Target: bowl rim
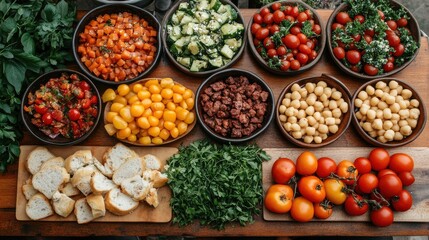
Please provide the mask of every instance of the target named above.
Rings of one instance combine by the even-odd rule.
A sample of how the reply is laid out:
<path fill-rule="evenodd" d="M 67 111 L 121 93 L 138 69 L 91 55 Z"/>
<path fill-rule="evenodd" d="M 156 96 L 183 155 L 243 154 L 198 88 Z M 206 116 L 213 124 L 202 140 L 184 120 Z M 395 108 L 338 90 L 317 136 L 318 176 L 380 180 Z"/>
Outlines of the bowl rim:
<path fill-rule="evenodd" d="M 299 147 L 314 148 L 322 147 L 331 144 L 337 140 L 346 132 L 350 125 L 352 117 L 351 114 L 351 93 L 347 86 L 334 76 L 327 74 L 323 73 L 319 76 L 312 76 L 296 80 L 290 83 L 284 88 L 280 94 L 276 104 L 276 122 L 278 127 L 283 136 L 288 140 Z M 299 139 L 296 139 L 287 132 L 283 127 L 279 117 L 278 110 L 282 102 L 283 97 L 286 93 L 290 91 L 291 87 L 295 84 L 299 84 L 301 86 L 305 83 L 309 82 L 313 82 L 326 81 L 326 78 L 338 85 L 346 93 L 346 97 L 343 96 L 344 101 L 349 105 L 349 111 L 343 116 L 348 116 L 347 121 L 342 131 L 336 133 L 332 135 L 330 140 L 326 141 L 322 141 L 322 143 L 312 143 L 308 144 Z M 327 83 L 329 87 L 329 83 L 327 82 Z"/>
<path fill-rule="evenodd" d="M 396 78 L 386 77 L 384 78 L 378 78 L 367 82 L 359 87 L 354 93 L 352 97 L 352 103 L 351 107 L 352 115 L 352 122 L 356 130 L 359 134 L 366 142 L 371 144 L 375 146 L 384 147 L 399 147 L 408 144 L 412 142 L 419 137 L 419 136 L 423 131 L 426 125 L 427 120 L 427 116 L 425 104 L 423 100 L 420 95 L 413 86 L 406 82 Z M 412 137 L 409 136 L 399 142 L 395 141 L 384 143 L 380 142 L 368 135 L 366 131 L 359 125 L 359 122 L 356 116 L 355 106 L 354 101 L 359 93 L 361 91 L 369 85 L 373 85 L 379 81 L 387 82 L 393 81 L 397 81 L 400 85 L 409 90 L 413 92 L 414 99 L 419 99 L 419 106 L 420 114 L 419 118 L 423 116 L 422 125 L 418 130 L 413 129 Z"/>
<path fill-rule="evenodd" d="M 401 71 L 407 67 L 417 56 L 419 52 L 420 48 L 421 36 L 420 32 L 421 32 L 418 22 L 412 13 L 405 6 L 398 2 L 394 0 L 390 0 L 390 2 L 397 5 L 405 10 L 412 21 L 416 25 L 417 31 L 417 39 L 414 39 L 419 46 L 411 59 L 410 59 L 401 66 L 389 72 L 378 75 L 372 76 L 361 73 L 357 73 L 349 69 L 336 58 L 333 53 L 332 42 L 331 37 L 332 39 L 331 27 L 333 23 L 335 16 L 341 11 L 348 7 L 348 3 L 342 3 L 337 7 L 333 11 L 330 16 L 327 22 L 326 28 L 327 42 L 328 51 L 335 64 L 344 72 L 349 75 L 357 78 L 361 80 L 370 80 L 388 77 L 397 73 Z M 412 34 L 413 38 L 415 36 Z"/>
<path fill-rule="evenodd" d="M 195 97 L 195 106 L 196 116 L 200 124 L 206 133 L 215 139 L 223 142 L 236 143 L 240 143 L 248 141 L 256 137 L 266 130 L 269 126 L 274 116 L 274 112 L 275 98 L 272 90 L 269 86 L 263 79 L 253 72 L 247 70 L 235 68 L 230 68 L 218 72 L 212 75 L 203 81 L 199 86 L 196 92 Z M 271 107 L 267 108 L 268 111 L 270 111 L 269 115 L 267 116 L 266 123 L 260 128 L 254 132 L 249 136 L 242 138 L 234 138 L 224 137 L 211 130 L 204 122 L 201 116 L 202 112 L 200 112 L 199 108 L 201 104 L 198 99 L 202 92 L 207 86 L 211 82 L 217 80 L 216 78 L 226 73 L 231 73 L 230 76 L 235 76 L 244 75 L 249 78 L 250 82 L 256 82 L 262 86 L 264 90 L 268 91 L 270 100 Z"/>
<path fill-rule="evenodd" d="M 251 31 L 251 27 L 253 23 L 253 18 L 250 18 L 247 28 L 247 38 L 249 47 L 251 52 L 253 56 L 261 66 L 270 72 L 276 74 L 280 75 L 289 76 L 296 75 L 306 71 L 312 68 L 319 62 L 322 57 L 324 50 L 325 52 L 327 37 L 323 20 L 319 13 L 313 8 L 307 4 L 300 0 L 280 0 L 265 5 L 258 9 L 257 9 L 255 13 L 260 12 L 262 8 L 269 7 L 274 3 L 299 4 L 312 11 L 313 15 L 313 19 L 317 20 L 321 28 L 320 40 L 319 42 L 320 48 L 316 57 L 313 61 L 297 70 L 293 70 L 289 69 L 287 71 L 283 71 L 270 68 L 267 64 L 265 60 L 258 54 L 256 49 L 252 41 L 253 37 Z"/>
<path fill-rule="evenodd" d="M 101 97 L 99 92 L 96 86 L 88 77 L 81 73 L 77 71 L 69 69 L 55 69 L 57 70 L 50 71 L 43 74 L 38 77 L 32 82 L 29 85 L 26 89 L 21 99 L 21 103 L 20 116 L 27 130 L 36 138 L 41 141 L 45 143 L 54 145 L 61 146 L 73 145 L 81 142 L 87 139 L 97 127 L 100 119 L 102 110 Z M 88 82 L 92 88 L 94 92 L 98 99 L 97 104 L 98 109 L 97 116 L 94 120 L 94 125 L 85 134 L 80 137 L 76 139 L 70 138 L 70 141 L 66 142 L 57 142 L 53 139 L 46 135 L 46 139 L 37 135 L 35 130 L 36 126 L 33 125 L 25 120 L 25 115 L 27 114 L 24 110 L 24 106 L 26 105 L 29 92 L 34 90 L 38 85 L 46 83 L 50 79 L 55 76 L 61 76 L 62 73 L 73 74 L 77 74 L 81 80 Z"/>
<path fill-rule="evenodd" d="M 245 20 L 237 6 L 236 6 L 229 0 L 218 0 L 224 4 L 228 4 L 232 6 L 236 10 L 239 21 L 236 20 L 236 22 L 240 22 L 240 20 L 243 25 L 244 29 L 242 40 L 242 45 L 238 51 L 234 56 L 229 63 L 219 68 L 213 69 L 206 71 L 197 72 L 193 72 L 176 61 L 176 60 L 171 54 L 168 48 L 167 40 L 167 30 L 166 30 L 168 22 L 173 14 L 178 8 L 180 3 L 187 2 L 190 0 L 179 0 L 167 11 L 162 21 L 161 26 L 162 31 L 161 36 L 162 43 L 165 54 L 170 62 L 178 69 L 184 73 L 197 77 L 207 77 L 217 72 L 225 69 L 229 69 L 233 65 L 241 58 L 246 47 L 247 37 L 246 33 L 247 29 L 245 25 Z"/>
<path fill-rule="evenodd" d="M 133 5 L 120 3 L 113 3 L 99 6 L 87 12 L 79 21 L 74 30 L 72 41 L 72 50 L 75 61 L 83 73 L 88 76 L 88 78 L 92 79 L 96 81 L 110 85 L 114 85 L 127 84 L 134 82 L 144 77 L 154 70 L 154 69 L 158 64 L 161 58 L 162 49 L 161 32 L 161 26 L 159 22 L 153 14 L 142 8 Z M 157 29 L 157 44 L 156 42 L 157 51 L 153 63 L 144 71 L 137 76 L 129 79 L 117 82 L 100 78 L 91 73 L 88 69 L 80 60 L 80 56 L 77 51 L 77 47 L 79 39 L 79 35 L 81 31 L 90 21 L 94 19 L 93 15 L 97 16 L 104 13 L 109 12 L 122 12 L 125 11 L 129 11 L 148 21 L 153 21 L 154 28 Z"/>

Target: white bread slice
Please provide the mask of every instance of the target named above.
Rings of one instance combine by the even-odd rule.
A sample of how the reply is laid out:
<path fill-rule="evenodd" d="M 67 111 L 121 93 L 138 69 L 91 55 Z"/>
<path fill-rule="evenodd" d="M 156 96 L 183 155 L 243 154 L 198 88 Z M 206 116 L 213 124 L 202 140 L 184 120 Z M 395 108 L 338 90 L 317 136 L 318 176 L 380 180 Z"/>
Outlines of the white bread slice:
<path fill-rule="evenodd" d="M 143 158 L 145 161 L 145 168 L 147 169 L 156 170 L 160 171 L 162 167 L 161 161 L 155 156 L 151 154 L 146 154 L 148 155 L 143 156 Z"/>
<path fill-rule="evenodd" d="M 87 202 L 91 209 L 92 214 L 94 218 L 102 217 L 105 216 L 105 212 L 106 212 L 105 206 L 104 199 L 102 195 L 91 194 L 86 197 Z"/>
<path fill-rule="evenodd" d="M 132 198 L 125 194 L 121 192 L 119 188 L 114 188 L 107 193 L 105 197 L 105 206 L 107 210 L 116 215 L 122 216 L 130 213 L 138 207 L 139 203 L 139 202 L 133 200 Z"/>
<path fill-rule="evenodd" d="M 46 161 L 42 164 L 40 169 L 46 168 L 51 166 L 55 166 L 64 167 L 64 159 L 61 157 L 55 157 L 53 158 L 52 158 Z"/>
<path fill-rule="evenodd" d="M 21 189 L 23 193 L 25 198 L 28 200 L 37 193 L 39 192 L 33 187 L 31 177 L 27 179 L 24 185 L 23 184 Z"/>
<path fill-rule="evenodd" d="M 67 183 L 70 179 L 70 176 L 64 168 L 56 166 L 46 168 L 42 169 L 34 175 L 32 179 L 32 183 L 34 188 L 42 193 L 49 199 L 51 199 L 53 195 L 59 188 L 63 183 Z"/>
<path fill-rule="evenodd" d="M 52 153 L 48 151 L 48 149 L 44 147 L 38 147 L 36 148 L 30 152 L 27 158 L 26 165 L 27 170 L 33 175 L 39 171 L 43 163 L 48 160 L 55 157 Z"/>
<path fill-rule="evenodd" d="M 72 175 L 74 175 L 77 170 L 88 165 L 92 164 L 93 159 L 91 150 L 79 150 L 65 159 L 65 167 L 68 173 Z"/>
<path fill-rule="evenodd" d="M 74 213 L 77 219 L 78 224 L 82 224 L 87 223 L 95 219 L 92 214 L 92 212 L 91 208 L 88 204 L 85 197 L 80 199 L 78 199 L 75 203 Z"/>
<path fill-rule="evenodd" d="M 93 163 L 102 174 L 107 177 L 111 178 L 113 174 L 113 171 L 108 167 L 106 163 L 103 165 L 99 160 L 94 157 L 93 158 Z"/>
<path fill-rule="evenodd" d="M 37 220 L 45 218 L 52 215 L 54 212 L 50 204 L 48 199 L 42 194 L 38 193 L 36 194 L 30 198 L 26 205 L 26 212 L 27 216 L 33 220 Z"/>
<path fill-rule="evenodd" d="M 77 187 L 85 196 L 88 196 L 92 191 L 90 184 L 91 178 L 93 173 L 97 172 L 99 173 L 98 169 L 93 165 L 88 165 L 88 166 L 78 169 L 75 173 L 71 180 L 73 186 Z"/>
<path fill-rule="evenodd" d="M 69 197 L 75 196 L 79 194 L 80 194 L 80 190 L 73 186 L 71 182 L 69 182 L 67 183 L 62 185 L 59 189 L 61 193 L 63 193 Z"/>
<path fill-rule="evenodd" d="M 139 157 L 134 157 L 129 159 L 118 168 L 114 173 L 112 177 L 113 182 L 118 185 L 121 185 L 121 182 L 126 179 L 134 176 L 137 175 L 141 176 L 143 172 L 145 167 L 145 163 L 143 159 Z"/>
<path fill-rule="evenodd" d="M 148 194 L 150 189 L 153 185 L 148 181 L 144 180 L 141 176 L 137 175 L 134 175 L 136 176 L 124 180 L 121 184 L 121 188 L 123 192 L 130 196 L 133 200 L 138 201 L 144 200 Z"/>
<path fill-rule="evenodd" d="M 107 177 L 100 173 L 94 172 L 91 178 L 90 182 L 90 186 L 93 193 L 98 194 L 103 194 L 103 195 L 112 189 L 116 187 L 116 183 L 115 185 L 112 180 L 108 179 Z"/>
<path fill-rule="evenodd" d="M 158 188 L 162 187 L 168 182 L 168 178 L 166 174 L 164 173 L 162 173 L 156 170 L 153 170 L 153 174 L 152 178 L 153 186 L 154 188 Z"/>
<path fill-rule="evenodd" d="M 151 205 L 156 208 L 159 205 L 158 194 L 157 190 L 155 188 L 151 188 L 149 191 L 149 193 L 145 199 L 146 202 L 150 205 Z"/>
<path fill-rule="evenodd" d="M 57 191 L 58 192 L 55 192 L 52 198 L 52 204 L 55 212 L 59 215 L 63 217 L 66 217 L 70 215 L 74 208 L 75 200 L 72 199 L 66 195 Z"/>
<path fill-rule="evenodd" d="M 132 158 L 138 157 L 138 155 L 132 150 L 123 144 L 121 143 L 117 143 L 117 144 L 108 150 L 103 156 L 103 160 L 106 165 L 113 171 L 115 171 L 124 163 L 129 159 Z"/>

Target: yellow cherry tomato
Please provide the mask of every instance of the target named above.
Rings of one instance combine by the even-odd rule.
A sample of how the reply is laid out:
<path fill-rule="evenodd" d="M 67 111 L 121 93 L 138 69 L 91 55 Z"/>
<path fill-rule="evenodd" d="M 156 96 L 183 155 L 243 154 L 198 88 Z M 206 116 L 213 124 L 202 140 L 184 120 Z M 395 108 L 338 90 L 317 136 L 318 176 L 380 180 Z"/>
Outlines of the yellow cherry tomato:
<path fill-rule="evenodd" d="M 117 91 L 120 96 L 124 96 L 128 94 L 130 91 L 130 90 L 129 86 L 125 84 L 122 84 L 118 86 Z"/>
<path fill-rule="evenodd" d="M 143 85 L 139 83 L 135 83 L 137 84 L 134 84 L 132 88 L 134 93 L 136 93 L 136 95 L 139 91 L 143 90 Z"/>
<path fill-rule="evenodd" d="M 176 104 L 172 102 L 168 102 L 167 105 L 166 103 L 167 109 L 174 111 L 175 111 L 176 107 Z"/>
<path fill-rule="evenodd" d="M 120 130 L 116 133 L 116 137 L 119 139 L 125 139 L 131 135 L 131 129 L 128 127 L 125 128 Z"/>
<path fill-rule="evenodd" d="M 173 102 L 175 103 L 179 103 L 184 100 L 183 99 L 183 98 L 181 94 L 177 93 L 173 93 Z"/>
<path fill-rule="evenodd" d="M 131 97 L 128 99 L 128 104 L 132 104 L 139 101 L 140 100 L 137 95 L 135 95 Z"/>
<path fill-rule="evenodd" d="M 151 100 L 154 102 L 161 102 L 163 98 L 162 99 L 162 95 L 158 93 L 155 93 L 151 95 Z"/>
<path fill-rule="evenodd" d="M 174 82 L 173 79 L 169 78 L 163 78 L 162 80 L 161 78 L 160 84 L 162 88 L 172 88 L 174 86 Z"/>
<path fill-rule="evenodd" d="M 142 116 L 143 112 L 144 114 L 145 107 L 144 109 L 143 105 L 139 104 L 133 104 L 131 107 L 130 112 L 131 110 L 131 115 L 134 117 L 138 117 Z"/>
<path fill-rule="evenodd" d="M 162 138 L 158 137 L 154 137 L 153 139 L 152 137 L 152 142 L 153 144 L 157 144 L 158 145 L 163 143 L 163 142 Z"/>
<path fill-rule="evenodd" d="M 128 141 L 135 142 L 137 139 L 136 135 L 134 134 L 130 134 L 127 138 Z"/>
<path fill-rule="evenodd" d="M 119 113 L 120 116 L 127 122 L 131 122 L 135 119 L 134 118 L 131 114 L 130 107 L 128 106 L 123 108 L 122 108 Z"/>
<path fill-rule="evenodd" d="M 164 121 L 163 127 L 168 130 L 170 131 L 174 128 L 176 127 L 175 123 L 170 121 Z"/>
<path fill-rule="evenodd" d="M 153 116 L 148 116 L 148 121 L 151 127 L 153 127 L 158 126 L 159 122 L 159 119 Z"/>
<path fill-rule="evenodd" d="M 146 129 L 150 128 L 150 124 L 147 117 L 141 117 L 137 119 L 137 124 L 140 128 L 145 129 Z"/>
<path fill-rule="evenodd" d="M 153 137 L 157 137 L 158 136 L 160 132 L 160 128 L 157 126 L 153 126 L 155 127 L 150 127 L 148 130 L 148 134 Z"/>
<path fill-rule="evenodd" d="M 106 124 L 104 127 L 109 136 L 110 136 L 114 135 L 117 131 L 117 130 L 114 126 L 113 124 Z"/>
<path fill-rule="evenodd" d="M 113 112 L 109 111 L 106 115 L 105 117 L 107 122 L 111 123 L 113 122 L 113 118 L 116 116 L 118 116 L 118 112 Z"/>
<path fill-rule="evenodd" d="M 169 138 L 170 134 L 170 132 L 166 129 L 162 129 L 159 134 L 159 137 L 165 141 Z"/>
<path fill-rule="evenodd" d="M 177 127 L 174 127 L 171 131 L 170 129 L 170 134 L 173 138 L 177 138 L 179 135 L 179 131 Z"/>
<path fill-rule="evenodd" d="M 149 99 L 151 97 L 151 93 L 149 91 L 145 90 L 142 90 L 138 92 L 137 95 L 138 96 L 140 100 Z"/>
<path fill-rule="evenodd" d="M 182 95 L 184 100 L 188 99 L 193 97 L 193 91 L 189 89 L 186 89 Z"/>
<path fill-rule="evenodd" d="M 127 123 L 126 121 L 119 116 L 116 116 L 114 117 L 112 122 L 115 128 L 118 129 L 122 129 L 126 128 L 128 124 Z"/>
<path fill-rule="evenodd" d="M 156 110 L 158 111 L 153 111 L 153 116 L 154 116 L 159 119 L 161 119 L 163 115 L 164 111 L 160 110 Z"/>
<path fill-rule="evenodd" d="M 195 114 L 193 112 L 189 112 L 185 119 L 184 120 L 185 123 L 188 124 L 188 125 L 193 123 L 195 119 Z"/>
<path fill-rule="evenodd" d="M 127 99 L 125 97 L 117 95 L 113 101 L 115 103 L 120 103 L 124 105 L 128 104 L 127 103 Z"/>
<path fill-rule="evenodd" d="M 115 91 L 113 89 L 109 88 L 103 93 L 102 97 L 102 101 L 105 102 L 111 101 L 115 99 L 116 95 Z"/>
<path fill-rule="evenodd" d="M 174 93 L 172 89 L 167 88 L 163 88 L 161 91 L 161 95 L 163 99 L 171 99 L 173 97 L 173 93 Z"/>
<path fill-rule="evenodd" d="M 143 99 L 142 102 L 141 102 L 145 109 L 147 109 L 151 107 L 152 101 L 151 99 Z"/>
<path fill-rule="evenodd" d="M 120 110 L 126 106 L 123 104 L 114 102 L 111 106 L 110 109 L 110 111 L 119 113 Z"/>
<path fill-rule="evenodd" d="M 140 137 L 139 139 L 139 143 L 143 145 L 147 145 L 151 144 L 151 138 L 148 136 L 143 136 L 145 137 Z"/>
<path fill-rule="evenodd" d="M 171 110 L 165 110 L 163 114 L 163 119 L 166 121 L 175 122 L 176 120 L 176 112 Z"/>
<path fill-rule="evenodd" d="M 152 94 L 159 94 L 161 91 L 161 87 L 158 85 L 152 84 L 154 85 L 150 85 L 148 88 L 149 92 Z"/>
<path fill-rule="evenodd" d="M 172 88 L 173 92 L 176 93 L 180 94 L 181 95 L 185 93 L 186 89 L 187 88 L 183 86 L 178 84 L 175 84 Z"/>
<path fill-rule="evenodd" d="M 177 126 L 177 127 L 179 131 L 179 135 L 181 135 L 187 131 L 188 126 L 189 125 L 184 122 L 180 122 Z"/>
<path fill-rule="evenodd" d="M 188 107 L 188 110 L 192 110 L 194 107 L 195 102 L 194 98 L 189 98 L 185 100 L 186 103 Z"/>

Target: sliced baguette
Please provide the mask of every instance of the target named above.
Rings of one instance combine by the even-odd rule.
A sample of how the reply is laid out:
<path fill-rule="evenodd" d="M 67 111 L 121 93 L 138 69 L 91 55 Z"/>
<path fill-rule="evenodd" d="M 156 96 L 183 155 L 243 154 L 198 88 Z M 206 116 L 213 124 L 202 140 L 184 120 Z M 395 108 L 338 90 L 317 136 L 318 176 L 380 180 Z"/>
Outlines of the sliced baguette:
<path fill-rule="evenodd" d="M 75 196 L 79 194 L 80 194 L 80 190 L 73 186 L 71 182 L 69 182 L 67 183 L 62 185 L 59 189 L 61 193 L 63 193 L 69 197 Z"/>
<path fill-rule="evenodd" d="M 90 184 L 91 178 L 94 173 L 97 172 L 99 173 L 98 169 L 93 165 L 89 165 L 81 168 L 76 171 L 71 180 L 73 186 L 78 188 L 85 196 L 87 196 L 92 193 L 92 190 Z"/>
<path fill-rule="evenodd" d="M 52 199 L 52 203 L 54 211 L 59 215 L 63 217 L 68 217 L 73 210 L 74 209 L 75 201 L 66 195 L 57 191 L 58 192 L 55 192 Z"/>
<path fill-rule="evenodd" d="M 148 194 L 150 189 L 153 185 L 148 181 L 144 180 L 141 176 L 137 175 L 133 177 L 129 178 L 122 181 L 121 186 L 122 191 L 132 198 L 133 200 L 138 201 L 144 200 Z"/>
<path fill-rule="evenodd" d="M 145 167 L 145 163 L 143 159 L 139 157 L 134 157 L 129 159 L 118 168 L 114 173 L 112 177 L 113 182 L 118 185 L 121 185 L 122 181 L 133 176 L 137 175 L 141 176 Z"/>
<path fill-rule="evenodd" d="M 35 189 L 34 188 L 32 184 L 31 178 L 29 178 L 29 180 L 28 178 L 23 186 L 22 184 L 22 188 L 21 188 L 25 198 L 28 200 L 37 193 L 39 192 Z"/>
<path fill-rule="evenodd" d="M 64 159 L 61 157 L 55 157 L 53 158 L 52 158 L 46 161 L 42 164 L 40 169 L 46 168 L 51 166 L 55 166 L 64 167 Z"/>
<path fill-rule="evenodd" d="M 111 180 L 107 178 L 107 177 L 100 173 L 94 172 L 91 178 L 90 182 L 90 186 L 93 193 L 97 194 L 101 194 L 103 195 L 112 189 L 116 187 L 116 184 Z"/>
<path fill-rule="evenodd" d="M 91 194 L 86 197 L 87 202 L 91 209 L 92 214 L 94 218 L 102 217 L 105 216 L 106 209 L 105 206 L 104 199 L 102 195 Z"/>
<path fill-rule="evenodd" d="M 92 212 L 91 208 L 87 202 L 86 198 L 82 198 L 78 200 L 75 203 L 74 213 L 77 219 L 78 224 L 84 224 L 89 222 L 95 219 L 92 214 Z"/>
<path fill-rule="evenodd" d="M 49 152 L 47 148 L 43 147 L 38 147 L 36 148 L 30 152 L 27 158 L 26 165 L 27 170 L 33 175 L 37 173 L 40 169 L 43 163 L 48 160 L 55 157 L 51 152 Z"/>
<path fill-rule="evenodd" d="M 167 175 L 156 170 L 153 170 L 152 175 L 153 175 L 152 178 L 153 187 L 155 188 L 159 188 L 164 186 L 168 181 L 168 179 Z"/>
<path fill-rule="evenodd" d="M 91 165 L 93 161 L 92 152 L 89 150 L 79 150 L 74 153 L 68 157 L 66 159 L 64 164 L 67 171 L 72 175 L 74 175 L 77 170 L 86 166 Z"/>
<path fill-rule="evenodd" d="M 32 183 L 34 188 L 42 193 L 49 199 L 51 199 L 53 195 L 59 188 L 63 183 L 67 183 L 70 179 L 70 176 L 64 168 L 56 166 L 46 168 L 42 169 L 34 175 L 32 179 Z"/>
<path fill-rule="evenodd" d="M 114 188 L 107 193 L 105 197 L 105 206 L 107 210 L 116 215 L 122 216 L 130 213 L 138 207 L 139 203 L 139 202 L 133 200 L 132 198 L 125 194 L 121 192 L 119 188 Z"/>
<path fill-rule="evenodd" d="M 157 190 L 155 188 L 151 188 L 149 191 L 149 194 L 146 196 L 145 201 L 150 205 L 156 208 L 159 205 L 158 194 Z"/>
<path fill-rule="evenodd" d="M 52 215 L 54 212 L 50 204 L 48 199 L 42 194 L 38 193 L 36 194 L 30 198 L 26 205 L 26 213 L 29 218 L 33 220 L 37 220 L 45 218 Z"/>
<path fill-rule="evenodd" d="M 103 160 L 106 165 L 113 171 L 115 171 L 124 163 L 129 159 L 132 158 L 138 157 L 138 155 L 132 150 L 123 144 L 119 143 L 117 143 L 117 144 L 108 150 L 103 156 Z"/>
<path fill-rule="evenodd" d="M 145 169 L 156 170 L 160 171 L 162 167 L 161 161 L 155 156 L 151 154 L 146 154 L 148 155 L 143 156 L 143 158 L 145 161 Z"/>
<path fill-rule="evenodd" d="M 108 167 L 106 163 L 103 165 L 99 160 L 94 157 L 93 159 L 93 163 L 101 173 L 105 176 L 109 178 L 111 178 L 113 174 L 113 171 Z"/>

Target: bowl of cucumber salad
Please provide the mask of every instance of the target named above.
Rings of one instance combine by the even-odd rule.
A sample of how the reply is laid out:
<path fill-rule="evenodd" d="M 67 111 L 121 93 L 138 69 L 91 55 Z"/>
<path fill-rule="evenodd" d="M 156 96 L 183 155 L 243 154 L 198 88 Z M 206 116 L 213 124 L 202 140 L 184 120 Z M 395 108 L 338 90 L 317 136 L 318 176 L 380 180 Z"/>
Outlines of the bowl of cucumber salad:
<path fill-rule="evenodd" d="M 162 39 L 165 52 L 169 59 L 177 68 L 186 73 L 195 76 L 204 77 L 221 70 L 227 68 L 236 62 L 243 53 L 245 45 L 246 29 L 244 25 L 244 20 L 236 6 L 227 0 L 179 0 L 166 14 L 162 23 Z"/>

